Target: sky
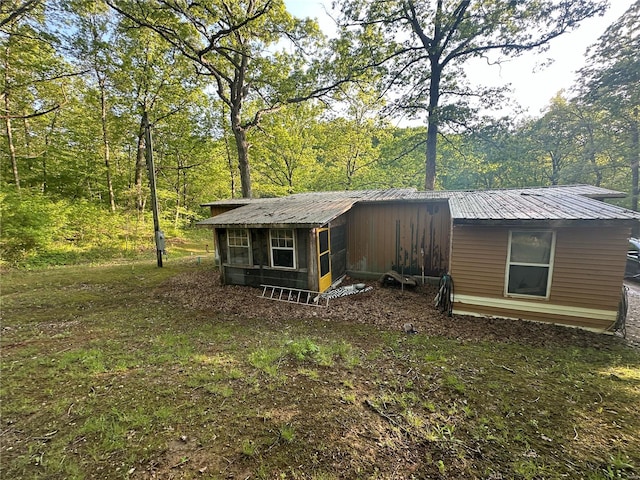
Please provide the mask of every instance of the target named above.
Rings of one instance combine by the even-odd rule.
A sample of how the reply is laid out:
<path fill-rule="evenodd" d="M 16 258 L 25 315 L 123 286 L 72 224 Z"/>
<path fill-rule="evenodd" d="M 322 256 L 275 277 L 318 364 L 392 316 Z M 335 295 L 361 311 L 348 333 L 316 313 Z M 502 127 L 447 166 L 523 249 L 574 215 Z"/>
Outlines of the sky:
<path fill-rule="evenodd" d="M 585 54 L 588 47 L 595 43 L 609 25 L 617 20 L 632 4 L 635 0 L 610 0 L 610 7 L 604 16 L 592 18 L 585 21 L 576 30 L 552 40 L 548 51 L 541 54 L 527 53 L 516 59 L 511 59 L 499 65 L 488 66 L 484 60 L 474 60 L 468 64 L 467 75 L 473 83 L 489 86 L 496 86 L 510 84 L 513 90 L 511 97 L 525 110 L 525 115 L 537 117 L 542 113 L 559 91 L 570 89 L 577 79 L 577 71 L 586 64 Z M 331 0 L 285 0 L 288 9 L 295 17 L 309 17 L 316 18 L 324 32 L 329 35 L 335 31 L 331 18 L 325 13 L 325 9 L 331 13 Z M 554 60 L 550 65 L 544 66 L 548 59 Z M 509 113 L 502 110 L 501 113 Z"/>

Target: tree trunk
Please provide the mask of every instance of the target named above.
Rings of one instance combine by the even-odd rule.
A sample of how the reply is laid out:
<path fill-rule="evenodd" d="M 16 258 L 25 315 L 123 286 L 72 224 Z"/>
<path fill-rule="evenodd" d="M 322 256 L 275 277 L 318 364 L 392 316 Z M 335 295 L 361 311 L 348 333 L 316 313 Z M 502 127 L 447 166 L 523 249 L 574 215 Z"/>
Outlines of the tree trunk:
<path fill-rule="evenodd" d="M 229 144 L 228 133 L 227 125 L 225 119 L 226 113 L 223 105 L 223 114 L 221 118 L 221 127 L 222 127 L 225 149 L 230 176 L 230 180 L 231 198 L 235 198 L 235 192 L 236 188 L 235 181 L 235 177 L 233 161 Z"/>
<path fill-rule="evenodd" d="M 47 156 L 48 157 L 51 140 L 54 132 L 59 113 L 59 109 L 55 111 L 52 119 L 49 130 L 45 137 L 45 148 L 42 157 L 41 168 L 42 166 L 42 192 L 45 193 L 48 188 Z"/>
<path fill-rule="evenodd" d="M 233 161 L 229 147 L 228 137 L 225 132 L 225 145 L 227 157 L 228 165 L 230 176 L 230 182 L 231 198 L 235 198 L 235 192 L 236 188 L 235 183 L 235 177 Z"/>
<path fill-rule="evenodd" d="M 552 168 L 552 173 L 550 178 L 551 182 L 551 185 L 556 186 L 559 182 L 560 164 L 559 166 L 560 161 L 557 155 L 553 151 L 550 152 L 550 156 Z"/>
<path fill-rule="evenodd" d="M 142 186 L 143 175 L 146 168 L 145 149 L 144 137 L 145 133 L 144 128 L 144 116 L 141 116 L 137 142 L 137 146 L 134 179 L 134 186 L 136 193 L 136 207 L 138 211 L 142 211 L 144 209 L 145 203 Z"/>
<path fill-rule="evenodd" d="M 4 78 L 5 90 L 3 93 L 4 98 L 5 122 L 7 140 L 8 144 L 8 148 L 15 184 L 18 191 L 20 190 L 20 180 L 14 143 L 10 113 L 9 86 L 9 47 L 7 43 L 5 50 Z"/>
<path fill-rule="evenodd" d="M 231 126 L 234 136 L 237 148 L 241 185 L 243 198 L 252 198 L 251 180 L 249 160 L 249 144 L 246 135 L 246 129 L 242 127 L 240 117 L 239 109 L 234 106 L 231 110 Z"/>
<path fill-rule="evenodd" d="M 5 109 L 7 113 L 7 117 L 5 118 L 6 132 L 7 137 L 9 154 L 11 162 L 16 189 L 19 191 L 21 187 L 16 155 L 15 151 L 15 147 L 13 139 L 11 120 L 9 116 L 9 107 L 8 94 L 5 94 Z"/>
<path fill-rule="evenodd" d="M 177 229 L 178 227 L 180 215 L 179 214 L 181 202 L 181 175 L 182 163 L 179 154 L 177 156 L 176 181 L 175 192 L 176 196 L 175 205 L 174 228 Z"/>
<path fill-rule="evenodd" d="M 596 178 L 595 186 L 600 187 L 603 179 L 603 174 L 601 169 L 597 163 L 596 150 L 596 146 L 594 138 L 593 129 L 590 122 L 586 125 L 587 135 L 586 155 L 591 165 Z"/>
<path fill-rule="evenodd" d="M 110 148 L 107 129 L 107 113 L 105 79 L 98 74 L 98 78 L 100 91 L 101 111 L 101 121 L 103 141 L 103 154 L 106 171 L 106 176 L 110 207 L 111 211 L 115 213 L 116 209 L 115 198 L 112 183 L 110 161 Z"/>
<path fill-rule="evenodd" d="M 427 138 L 426 149 L 425 172 L 425 190 L 434 190 L 436 177 L 436 158 L 437 148 L 438 126 L 439 122 L 438 115 L 438 110 L 439 94 L 441 75 L 441 67 L 436 62 L 432 61 L 432 67 L 429 92 L 429 103 L 427 111 Z"/>
<path fill-rule="evenodd" d="M 640 139 L 638 119 L 638 107 L 634 107 L 633 112 L 633 116 L 631 120 L 631 137 L 630 160 L 630 164 L 632 175 L 632 186 L 631 209 L 638 212 L 639 182 L 640 143 Z M 634 232 L 637 236 L 638 232 L 636 227 L 636 232 Z"/>

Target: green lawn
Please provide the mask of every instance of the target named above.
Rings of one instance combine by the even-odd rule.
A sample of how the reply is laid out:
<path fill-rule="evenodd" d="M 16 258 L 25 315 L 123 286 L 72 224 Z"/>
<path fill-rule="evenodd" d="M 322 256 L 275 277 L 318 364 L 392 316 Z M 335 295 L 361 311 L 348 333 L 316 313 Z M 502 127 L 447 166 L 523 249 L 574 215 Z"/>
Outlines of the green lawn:
<path fill-rule="evenodd" d="M 600 348 L 569 346 L 541 348 L 510 343 L 470 341 L 406 334 L 359 323 L 332 323 L 321 319 L 271 318 L 259 320 L 182 307 L 161 291 L 172 276 L 213 268 L 208 257 L 201 261 L 195 256 L 167 262 L 160 270 L 152 260 L 124 265 L 60 268 L 2 274 L 2 345 L 0 477 L 10 479 L 290 478 L 331 479 L 354 478 L 442 478 L 531 479 L 546 478 L 631 479 L 640 477 L 640 352 L 616 343 Z"/>

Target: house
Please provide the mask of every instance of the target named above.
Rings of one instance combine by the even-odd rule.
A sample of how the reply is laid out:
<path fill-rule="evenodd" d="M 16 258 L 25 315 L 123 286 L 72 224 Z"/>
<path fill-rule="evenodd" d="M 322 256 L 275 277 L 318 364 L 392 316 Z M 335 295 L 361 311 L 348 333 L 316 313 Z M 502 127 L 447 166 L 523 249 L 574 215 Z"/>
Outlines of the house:
<path fill-rule="evenodd" d="M 211 217 L 198 224 L 213 227 L 223 283 L 256 286 L 266 284 L 323 292 L 345 273 L 356 278 L 377 278 L 389 269 L 425 278 L 450 273 L 455 285 L 453 313 L 523 319 L 571 325 L 598 331 L 609 331 L 616 321 L 624 273 L 627 238 L 640 221 L 640 214 L 603 202 L 608 198 L 625 197 L 619 192 L 586 185 L 480 191 L 417 191 L 410 189 L 303 193 L 280 198 L 228 200 L 203 204 L 211 209 Z"/>

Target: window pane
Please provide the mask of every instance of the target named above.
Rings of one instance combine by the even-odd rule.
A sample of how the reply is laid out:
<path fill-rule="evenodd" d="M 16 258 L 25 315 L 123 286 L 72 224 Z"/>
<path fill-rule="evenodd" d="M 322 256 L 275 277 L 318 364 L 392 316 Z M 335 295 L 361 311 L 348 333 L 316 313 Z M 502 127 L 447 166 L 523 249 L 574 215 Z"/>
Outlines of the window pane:
<path fill-rule="evenodd" d="M 271 242 L 272 246 L 277 247 L 284 247 L 293 248 L 293 230 L 271 230 Z"/>
<path fill-rule="evenodd" d="M 522 263 L 549 264 L 553 232 L 513 232 L 511 243 L 511 256 L 510 261 L 513 263 Z"/>
<path fill-rule="evenodd" d="M 273 265 L 281 267 L 294 268 L 294 254 L 293 250 L 288 250 L 272 249 L 273 261 Z"/>
<path fill-rule="evenodd" d="M 249 247 L 229 247 L 229 263 L 236 265 L 249 265 Z"/>
<path fill-rule="evenodd" d="M 246 230 L 232 229 L 228 231 L 228 246 L 248 246 L 248 236 Z"/>
<path fill-rule="evenodd" d="M 547 283 L 549 268 L 545 267 L 511 265 L 509 271 L 509 278 L 508 293 L 537 296 L 545 297 L 547 292 Z"/>

